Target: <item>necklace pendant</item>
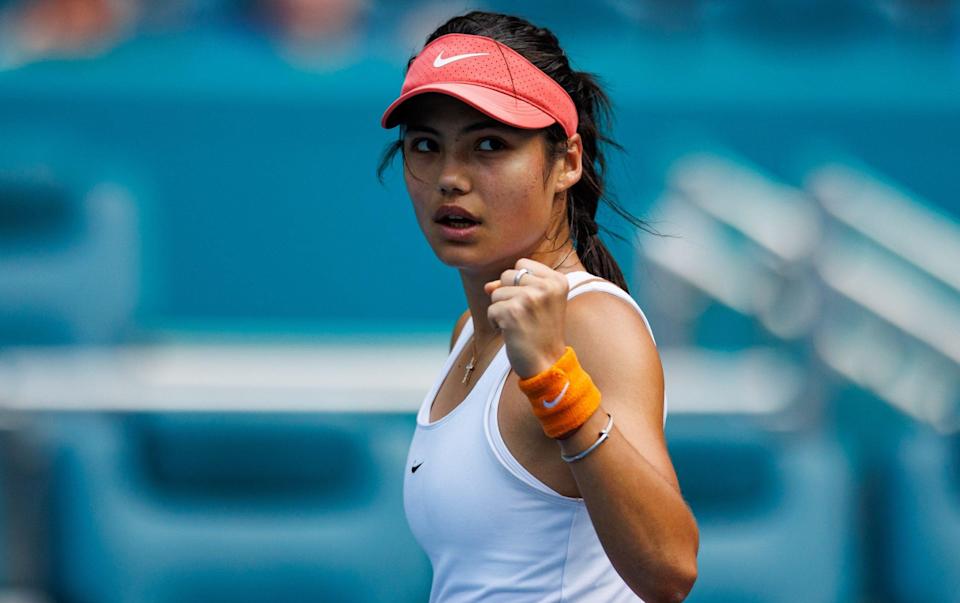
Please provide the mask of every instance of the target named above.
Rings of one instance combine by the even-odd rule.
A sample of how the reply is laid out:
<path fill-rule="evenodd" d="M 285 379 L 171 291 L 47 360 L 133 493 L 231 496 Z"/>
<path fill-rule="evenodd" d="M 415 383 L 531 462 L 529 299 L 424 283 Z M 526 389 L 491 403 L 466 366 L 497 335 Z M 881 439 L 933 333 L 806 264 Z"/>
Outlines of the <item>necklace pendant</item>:
<path fill-rule="evenodd" d="M 468 381 L 471 374 L 475 367 L 475 357 L 472 357 L 468 364 L 466 365 L 465 369 L 465 373 L 461 383 L 465 385 Z"/>

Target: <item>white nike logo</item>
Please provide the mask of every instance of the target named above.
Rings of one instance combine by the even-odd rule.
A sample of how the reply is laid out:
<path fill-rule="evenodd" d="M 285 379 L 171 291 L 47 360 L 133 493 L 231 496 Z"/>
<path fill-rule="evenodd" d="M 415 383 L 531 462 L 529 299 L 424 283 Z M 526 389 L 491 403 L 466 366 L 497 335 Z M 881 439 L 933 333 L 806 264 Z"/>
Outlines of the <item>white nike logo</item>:
<path fill-rule="evenodd" d="M 543 400 L 542 403 L 545 408 L 550 409 L 556 406 L 563 397 L 567 390 L 571 382 L 567 381 L 559 395 L 551 401 Z"/>
<path fill-rule="evenodd" d="M 471 53 L 452 56 L 453 57 L 443 58 L 443 51 L 441 51 L 434 60 L 433 65 L 435 68 L 439 68 L 455 61 L 471 57 L 488 55 L 490 53 Z"/>

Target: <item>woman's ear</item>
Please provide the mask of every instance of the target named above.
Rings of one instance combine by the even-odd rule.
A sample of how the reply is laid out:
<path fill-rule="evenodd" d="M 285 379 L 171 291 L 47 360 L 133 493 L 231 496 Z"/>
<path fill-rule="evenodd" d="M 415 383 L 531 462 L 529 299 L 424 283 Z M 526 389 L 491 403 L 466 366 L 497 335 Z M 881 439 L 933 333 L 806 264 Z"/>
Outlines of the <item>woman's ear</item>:
<path fill-rule="evenodd" d="M 566 147 L 558 174 L 556 184 L 556 192 L 562 192 L 574 186 L 580 179 L 582 175 L 582 169 L 583 149 L 582 140 L 579 134 L 576 133 L 567 140 Z"/>

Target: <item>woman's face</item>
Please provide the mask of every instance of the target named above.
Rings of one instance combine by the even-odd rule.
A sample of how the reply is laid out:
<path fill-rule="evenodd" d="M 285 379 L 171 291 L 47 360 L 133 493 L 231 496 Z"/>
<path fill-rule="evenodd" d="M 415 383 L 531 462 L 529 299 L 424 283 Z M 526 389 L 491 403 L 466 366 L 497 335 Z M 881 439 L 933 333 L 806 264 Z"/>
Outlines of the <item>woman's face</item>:
<path fill-rule="evenodd" d="M 564 169 L 564 158 L 548 159 L 545 136 L 539 131 L 514 128 L 496 121 L 453 97 L 437 94 L 424 94 L 409 101 L 403 147 L 405 181 L 420 227 L 440 261 L 463 270 L 497 275 L 522 256 L 548 262 L 550 254 L 566 240 L 564 201 L 558 190 L 572 185 L 557 177 Z"/>

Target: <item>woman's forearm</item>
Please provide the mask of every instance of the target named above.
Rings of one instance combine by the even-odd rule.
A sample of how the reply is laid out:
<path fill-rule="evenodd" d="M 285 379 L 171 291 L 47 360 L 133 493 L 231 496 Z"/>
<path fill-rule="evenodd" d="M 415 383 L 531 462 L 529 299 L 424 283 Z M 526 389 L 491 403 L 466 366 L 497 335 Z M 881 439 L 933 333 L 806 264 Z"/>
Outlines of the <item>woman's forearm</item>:
<path fill-rule="evenodd" d="M 693 586 L 697 571 L 698 532 L 694 518 L 679 492 L 614 428 L 609 439 L 586 457 L 569 464 L 599 538 L 611 562 L 626 583 L 648 603 L 682 601 Z M 560 442 L 562 454 L 571 455 L 584 450 L 594 443 L 607 421 L 607 414 L 601 409 L 574 435 Z"/>

